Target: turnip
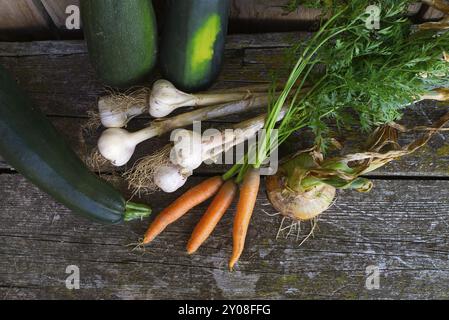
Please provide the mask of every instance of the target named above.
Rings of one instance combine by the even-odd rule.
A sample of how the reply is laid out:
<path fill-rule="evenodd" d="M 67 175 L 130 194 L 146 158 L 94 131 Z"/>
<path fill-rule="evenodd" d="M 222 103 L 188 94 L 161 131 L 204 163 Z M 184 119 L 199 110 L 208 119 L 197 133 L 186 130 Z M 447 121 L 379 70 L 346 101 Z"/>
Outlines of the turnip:
<path fill-rule="evenodd" d="M 408 145 L 401 147 L 398 142 L 399 131 L 396 125 L 385 125 L 375 130 L 369 139 L 370 145 L 367 151 L 334 158 L 324 159 L 322 154 L 316 150 L 301 152 L 284 163 L 275 175 L 267 177 L 266 181 L 267 195 L 274 208 L 283 215 L 299 221 L 310 220 L 325 212 L 333 203 L 337 189 L 354 189 L 360 192 L 369 192 L 374 184 L 369 180 L 361 177 L 401 157 L 411 154 L 426 145 L 433 135 L 449 122 L 449 113 L 447 113 L 431 127 L 426 128 L 418 127 L 427 131 L 423 136 Z M 400 126 L 402 131 L 408 131 L 405 127 Z"/>

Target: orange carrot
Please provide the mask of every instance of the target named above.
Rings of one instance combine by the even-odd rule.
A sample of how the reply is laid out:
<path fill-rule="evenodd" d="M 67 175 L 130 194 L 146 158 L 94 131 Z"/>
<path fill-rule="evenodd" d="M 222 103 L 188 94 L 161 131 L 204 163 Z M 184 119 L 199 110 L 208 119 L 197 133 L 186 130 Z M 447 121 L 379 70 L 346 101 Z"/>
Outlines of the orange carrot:
<path fill-rule="evenodd" d="M 143 244 L 148 244 L 166 228 L 170 224 L 177 220 L 189 211 L 189 210 L 205 201 L 216 193 L 223 183 L 223 179 L 220 176 L 210 178 L 196 186 L 192 188 L 181 196 L 159 214 L 149 227 L 144 237 Z"/>
<path fill-rule="evenodd" d="M 251 168 L 245 175 L 240 190 L 240 195 L 234 220 L 233 233 L 233 250 L 229 265 L 231 271 L 235 264 L 239 259 L 243 251 L 247 232 L 252 214 L 254 209 L 259 188 L 260 182 L 260 173 L 258 169 Z"/>
<path fill-rule="evenodd" d="M 188 254 L 194 254 L 198 249 L 211 234 L 231 204 L 237 192 L 237 186 L 233 180 L 228 180 L 222 187 L 195 228 L 187 245 L 187 250 Z"/>

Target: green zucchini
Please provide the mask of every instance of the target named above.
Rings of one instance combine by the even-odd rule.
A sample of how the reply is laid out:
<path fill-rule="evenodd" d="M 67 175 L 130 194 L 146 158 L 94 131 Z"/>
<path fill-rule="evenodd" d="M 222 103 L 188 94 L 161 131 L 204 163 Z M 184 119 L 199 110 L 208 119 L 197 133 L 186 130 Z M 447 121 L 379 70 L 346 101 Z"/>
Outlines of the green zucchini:
<path fill-rule="evenodd" d="M 224 53 L 228 22 L 230 5 L 228 0 L 168 0 L 162 38 L 160 61 L 163 76 L 181 90 L 192 92 L 207 89 L 218 76 L 221 68 Z"/>
<path fill-rule="evenodd" d="M 81 12 L 85 38 L 87 42 L 90 59 L 99 77 L 107 85 L 115 87 L 127 87 L 147 80 L 157 60 L 157 29 L 154 11 L 151 0 L 81 0 Z"/>
<path fill-rule="evenodd" d="M 151 213 L 151 209 L 143 205 L 126 202 L 119 192 L 110 185 L 91 172 L 70 148 L 47 118 L 36 108 L 2 66 L 0 68 L 0 155 L 19 172 L 41 189 L 72 210 L 100 222 L 114 224 L 146 216 Z"/>

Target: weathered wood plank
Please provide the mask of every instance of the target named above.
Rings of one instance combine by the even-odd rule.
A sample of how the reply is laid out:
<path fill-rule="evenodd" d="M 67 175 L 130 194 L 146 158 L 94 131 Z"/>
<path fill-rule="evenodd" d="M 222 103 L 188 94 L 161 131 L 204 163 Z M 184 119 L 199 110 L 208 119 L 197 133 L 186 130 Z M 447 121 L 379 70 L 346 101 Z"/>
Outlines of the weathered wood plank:
<path fill-rule="evenodd" d="M 79 6 L 79 0 L 40 0 L 47 11 L 56 27 L 63 33 L 67 33 L 66 22 L 67 15 L 66 10 L 68 6 L 72 5 Z"/>
<path fill-rule="evenodd" d="M 436 21 L 444 17 L 444 13 L 434 8 L 430 7 L 423 15 L 423 20 L 430 21 Z"/>
<path fill-rule="evenodd" d="M 84 41 L 76 40 L 65 40 L 63 41 L 46 41 L 24 42 L 0 42 L 0 57 L 15 57 L 38 56 L 43 55 L 47 56 L 52 55 L 62 55 L 87 54 L 87 47 Z M 291 46 L 291 41 L 296 39 L 299 40 L 311 35 L 307 32 L 289 32 L 285 33 L 271 33 L 247 34 L 229 35 L 226 42 L 226 50 L 240 50 L 252 48 L 272 48 L 287 47 Z"/>
<path fill-rule="evenodd" d="M 372 299 L 383 298 L 422 299 L 449 298 L 449 244 L 448 220 L 449 201 L 447 197 L 448 181 L 411 181 L 395 180 L 377 181 L 371 194 L 365 195 L 350 191 L 341 192 L 335 205 L 320 220 L 314 236 L 300 247 L 294 236 L 289 239 L 275 239 L 281 218 L 265 215 L 262 210 L 273 213 L 271 207 L 263 205 L 267 202 L 263 189 L 259 194 L 258 207 L 250 227 L 246 249 L 236 271 L 232 273 L 227 271 L 226 264 L 231 248 L 232 213 L 227 214 L 214 233 L 197 255 L 190 257 L 184 253 L 184 246 L 195 223 L 205 209 L 205 205 L 196 208 L 179 222 L 167 229 L 145 252 L 133 251 L 127 245 L 136 242 L 147 226 L 147 221 L 118 226 L 102 226 L 91 223 L 73 214 L 28 183 L 20 175 L 2 174 L 0 178 L 0 237 L 2 244 L 0 252 L 0 297 L 8 299 L 21 298 L 119 299 L 144 298 L 177 299 L 214 298 L 278 298 Z M 81 274 L 81 290 L 70 291 L 65 288 L 66 267 L 73 264 L 79 266 Z M 371 265 L 380 267 L 380 290 L 365 289 L 366 268 Z M 158 194 L 143 200 L 151 203 L 156 213 L 177 195 Z M 303 224 L 301 239 L 311 230 L 307 224 Z M 188 183 L 197 183 L 196 178 Z"/>
<path fill-rule="evenodd" d="M 0 0 L 0 41 L 10 40 L 19 38 L 26 39 L 36 39 L 44 37 L 50 33 L 50 28 L 47 15 L 39 0 L 17 0 L 13 1 L 7 0 Z"/>

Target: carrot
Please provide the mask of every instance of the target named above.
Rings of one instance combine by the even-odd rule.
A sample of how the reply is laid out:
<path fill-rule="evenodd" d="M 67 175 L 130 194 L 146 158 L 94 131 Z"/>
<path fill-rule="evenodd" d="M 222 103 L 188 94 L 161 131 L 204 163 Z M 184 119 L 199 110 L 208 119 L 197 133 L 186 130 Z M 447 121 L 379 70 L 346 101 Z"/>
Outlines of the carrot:
<path fill-rule="evenodd" d="M 250 221 L 255 205 L 260 183 L 260 170 L 252 168 L 245 174 L 240 190 L 240 195 L 234 220 L 233 233 L 233 250 L 229 265 L 230 270 L 232 270 L 236 262 L 237 262 L 243 251 L 247 232 Z"/>
<path fill-rule="evenodd" d="M 159 214 L 149 227 L 144 237 L 143 244 L 147 244 L 154 240 L 154 238 L 160 234 L 168 225 L 176 221 L 194 207 L 202 203 L 215 194 L 223 183 L 223 179 L 219 176 L 208 179 L 196 186 L 192 188 L 181 196 Z"/>
<path fill-rule="evenodd" d="M 222 186 L 220 190 L 195 228 L 187 245 L 187 250 L 188 254 L 194 254 L 198 249 L 210 235 L 231 204 L 237 192 L 237 186 L 233 180 L 229 180 Z"/>

